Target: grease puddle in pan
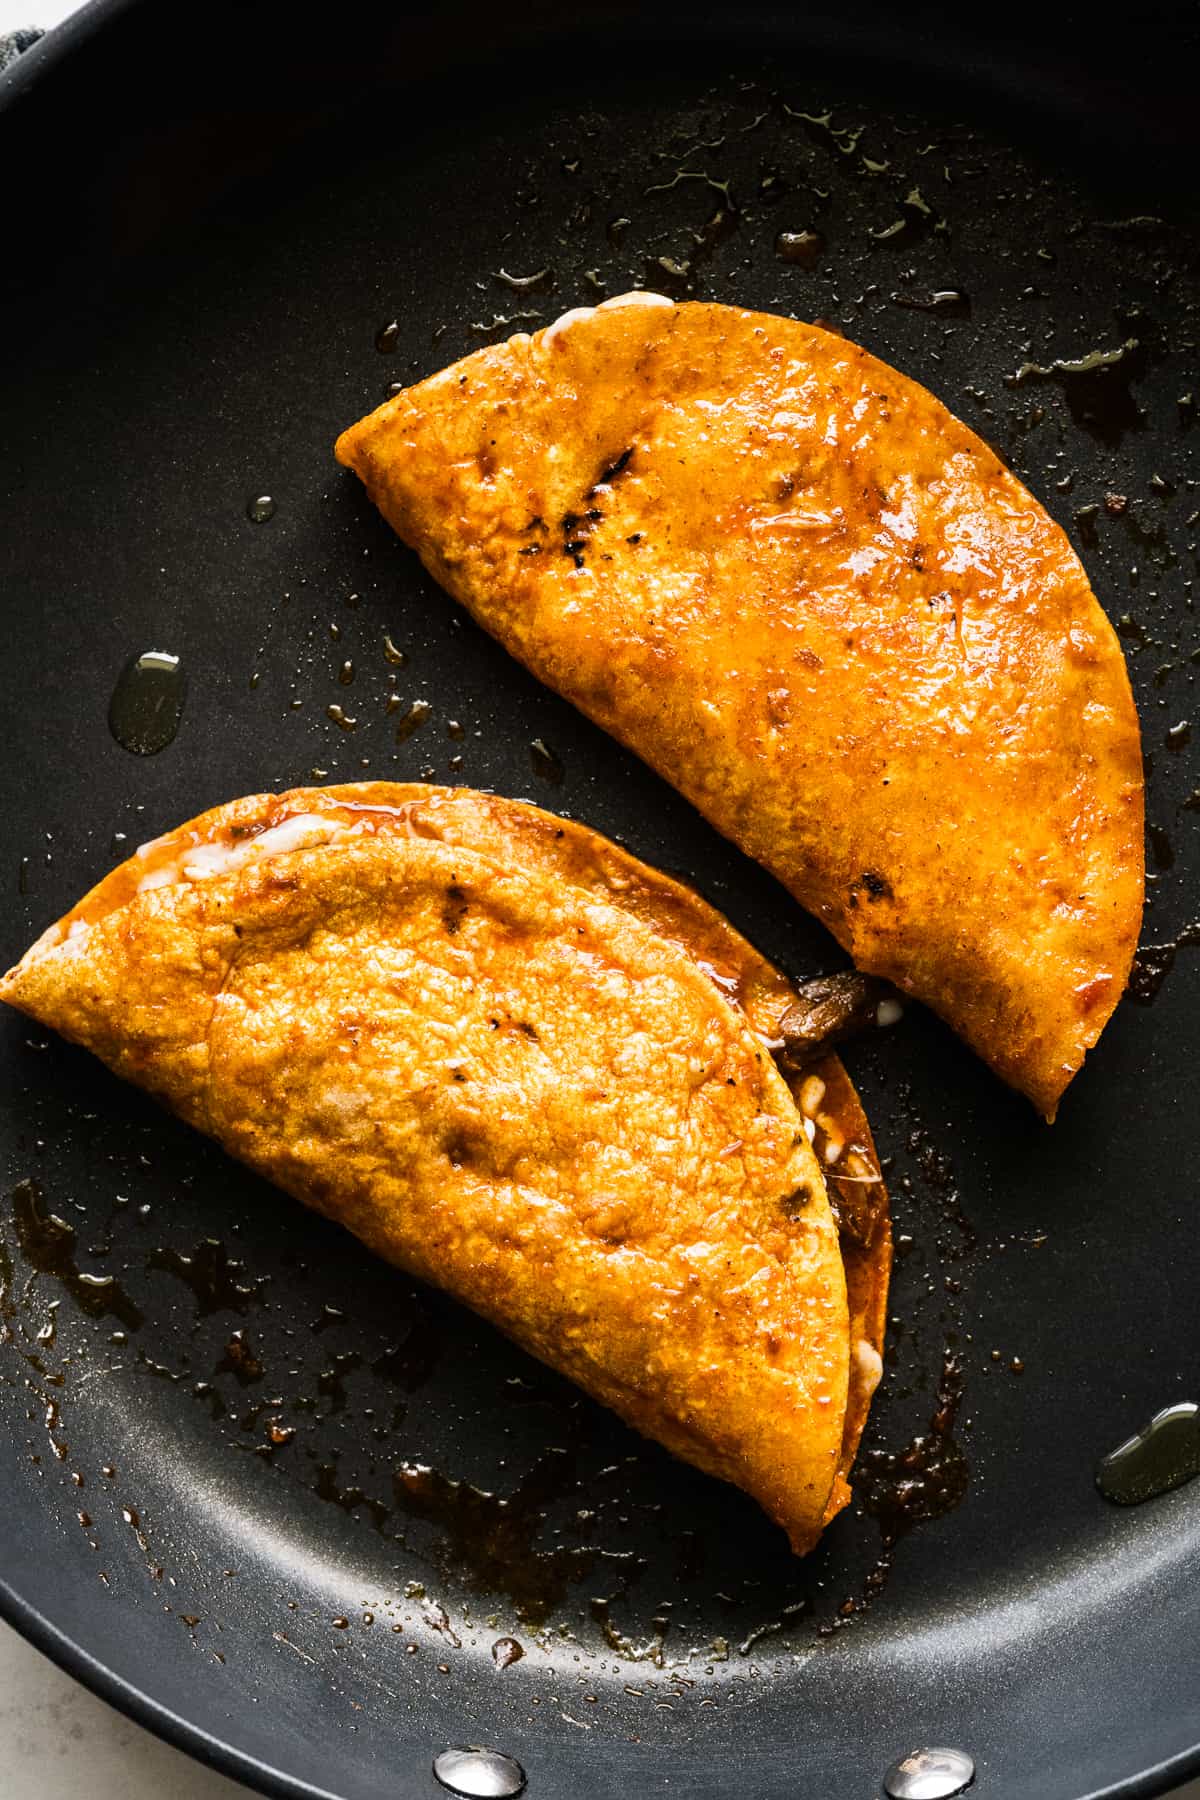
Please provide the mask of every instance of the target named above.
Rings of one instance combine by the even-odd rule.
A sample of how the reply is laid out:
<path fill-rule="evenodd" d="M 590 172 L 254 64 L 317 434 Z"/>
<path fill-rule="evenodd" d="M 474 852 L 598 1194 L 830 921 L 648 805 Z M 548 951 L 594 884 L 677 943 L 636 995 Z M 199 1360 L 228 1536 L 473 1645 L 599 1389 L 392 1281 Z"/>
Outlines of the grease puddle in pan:
<path fill-rule="evenodd" d="M 1147 1426 L 1103 1458 L 1096 1472 L 1096 1485 L 1106 1498 L 1121 1506 L 1136 1505 L 1165 1494 L 1200 1475 L 1200 1405 L 1182 1401 L 1157 1413 Z"/>
<path fill-rule="evenodd" d="M 109 707 L 109 726 L 113 737 L 123 748 L 137 755 L 154 755 L 173 742 L 181 721 L 187 690 L 186 676 L 176 655 L 162 650 L 149 650 L 131 658 L 124 667 L 114 688 Z"/>

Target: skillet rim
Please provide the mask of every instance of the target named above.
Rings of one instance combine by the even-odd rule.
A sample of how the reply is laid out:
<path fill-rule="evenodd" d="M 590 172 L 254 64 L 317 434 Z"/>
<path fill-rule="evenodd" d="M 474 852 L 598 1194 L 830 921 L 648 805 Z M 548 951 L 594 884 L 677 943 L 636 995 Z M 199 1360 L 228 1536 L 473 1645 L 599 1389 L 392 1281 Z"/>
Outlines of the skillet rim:
<path fill-rule="evenodd" d="M 144 1688 L 135 1686 L 73 1639 L 0 1575 L 0 1619 L 57 1667 L 125 1717 L 203 1765 L 257 1793 L 283 1800 L 344 1800 L 344 1795 L 271 1767 L 154 1699 Z M 38 86 L 123 16 L 135 12 L 144 0 L 84 0 L 78 11 L 45 33 L 0 72 L 0 115 L 35 92 Z M 1079 1800 L 1160 1800 L 1191 1779 L 1200 1777 L 1200 1740 L 1191 1748 L 1135 1774 L 1079 1796 Z"/>

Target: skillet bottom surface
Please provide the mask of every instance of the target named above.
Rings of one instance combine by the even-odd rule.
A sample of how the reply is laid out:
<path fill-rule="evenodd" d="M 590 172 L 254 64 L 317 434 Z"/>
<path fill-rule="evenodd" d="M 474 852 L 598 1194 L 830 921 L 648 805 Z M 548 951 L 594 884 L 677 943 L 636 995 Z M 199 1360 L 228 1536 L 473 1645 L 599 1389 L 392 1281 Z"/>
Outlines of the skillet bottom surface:
<path fill-rule="evenodd" d="M 916 1743 L 958 1743 L 977 1759 L 979 1796 L 1156 1793 L 1193 1767 L 1200 1734 L 1200 1485 L 1126 1511 L 1107 1506 L 1093 1483 L 1096 1460 L 1163 1406 L 1196 1397 L 1197 1258 L 1185 1198 L 1197 961 L 1180 949 L 1146 957 L 1140 983 L 1174 960 L 1153 1007 L 1124 1004 L 1050 1132 L 919 1010 L 846 1057 L 888 1159 L 899 1241 L 888 1365 L 853 1507 L 799 1563 L 743 1497 L 685 1468 L 604 1413 L 460 1309 L 369 1258 L 74 1051 L 13 1017 L 0 1020 L 6 1086 L 0 1294 L 0 1412 L 8 1430 L 8 1519 L 0 1559 L 7 1610 L 43 1647 L 168 1734 L 273 1792 L 365 1797 L 439 1793 L 430 1760 L 449 1743 L 491 1743 L 517 1756 L 535 1797 L 875 1792 L 884 1768 Z M 130 223 L 108 296 L 71 328 L 29 346 L 7 389 L 6 469 L 26 521 L 0 545 L 11 646 L 3 666 L 10 882 L 7 959 L 137 841 L 243 791 L 360 775 L 492 786 L 583 819 L 692 881 L 787 970 L 801 977 L 844 960 L 782 892 L 618 747 L 538 687 L 438 592 L 331 460 L 335 432 L 377 401 L 483 342 L 639 284 L 828 320 L 943 396 L 1023 475 L 1082 551 L 1105 609 L 1120 621 L 1143 714 L 1155 869 L 1147 941 L 1174 946 L 1195 870 L 1186 806 L 1196 775 L 1165 745 L 1192 702 L 1194 498 L 1185 403 L 1197 287 L 1191 244 L 1146 209 L 1116 215 L 1068 178 L 939 112 L 889 106 L 830 69 L 680 68 L 652 82 L 570 69 L 569 95 L 532 76 L 515 112 L 465 81 L 315 125 L 152 234 Z M 150 647 L 179 655 L 189 689 L 177 738 L 158 756 L 132 757 L 110 738 L 107 702 L 121 667 Z M 432 711 L 407 738 L 395 729 L 414 699 Z"/>

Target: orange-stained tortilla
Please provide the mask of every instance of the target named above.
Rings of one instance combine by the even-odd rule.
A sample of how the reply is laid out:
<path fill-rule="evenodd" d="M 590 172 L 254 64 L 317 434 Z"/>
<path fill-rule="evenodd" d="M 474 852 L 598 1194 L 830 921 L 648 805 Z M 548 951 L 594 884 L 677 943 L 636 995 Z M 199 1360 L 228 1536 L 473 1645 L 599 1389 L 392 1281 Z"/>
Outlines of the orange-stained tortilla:
<path fill-rule="evenodd" d="M 805 1119 L 764 1046 L 795 993 L 704 901 L 591 832 L 527 806 L 466 791 L 377 783 L 249 797 L 202 816 L 129 858 L 42 937 L 0 987 L 1 997 L 82 1043 L 304 1201 L 341 1221 L 381 1254 L 451 1291 L 672 1451 L 751 1492 L 804 1551 L 850 1495 L 846 1479 L 878 1375 L 891 1248 L 884 1204 L 869 1245 L 840 1248 L 822 1176 L 855 1158 L 878 1175 L 859 1102 L 835 1057 L 821 1062 L 830 1096 Z"/>
<path fill-rule="evenodd" d="M 1143 782 L 1137 719 L 1120 647 L 1064 534 L 989 448 L 926 390 L 839 336 L 791 319 L 640 294 L 570 314 L 544 331 L 481 350 L 391 400 L 340 436 L 335 451 L 441 584 L 535 673 L 640 754 L 829 926 L 857 963 L 926 1001 L 1049 1118 L 1127 983 L 1141 915 Z"/>

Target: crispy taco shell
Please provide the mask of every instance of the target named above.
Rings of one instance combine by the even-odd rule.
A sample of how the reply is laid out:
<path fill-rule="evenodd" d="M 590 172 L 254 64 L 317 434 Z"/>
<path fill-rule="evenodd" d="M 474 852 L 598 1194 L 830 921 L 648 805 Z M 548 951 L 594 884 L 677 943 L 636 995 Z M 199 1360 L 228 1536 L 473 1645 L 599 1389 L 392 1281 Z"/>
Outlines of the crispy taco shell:
<path fill-rule="evenodd" d="M 925 389 L 838 335 L 796 321 L 715 304 L 670 302 L 643 292 L 569 314 L 546 330 L 483 349 L 389 401 L 341 435 L 335 452 L 441 584 L 537 675 L 637 752 L 826 924 L 860 965 L 925 1001 L 1049 1118 L 1127 984 L 1141 916 L 1143 779 L 1137 719 L 1120 646 L 1065 535 L 994 453 Z"/>
<path fill-rule="evenodd" d="M 885 1198 L 862 1108 L 835 1056 L 819 1057 L 787 1086 L 767 1049 L 796 992 L 705 901 L 592 832 L 523 804 L 465 791 L 373 783 L 248 797 L 201 816 L 130 857 L 44 935 L 0 986 L 0 997 L 85 1046 L 296 1197 L 344 1224 L 377 1252 L 461 1299 L 671 1451 L 752 1493 L 802 1552 L 849 1496 L 846 1479 L 880 1367 L 890 1247 Z M 877 1197 L 868 1232 L 840 1241 L 822 1170 L 857 1180 Z"/>

